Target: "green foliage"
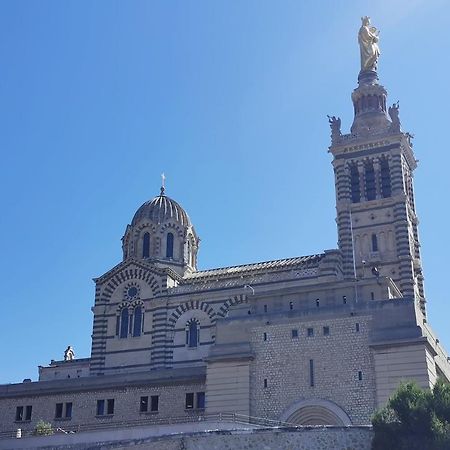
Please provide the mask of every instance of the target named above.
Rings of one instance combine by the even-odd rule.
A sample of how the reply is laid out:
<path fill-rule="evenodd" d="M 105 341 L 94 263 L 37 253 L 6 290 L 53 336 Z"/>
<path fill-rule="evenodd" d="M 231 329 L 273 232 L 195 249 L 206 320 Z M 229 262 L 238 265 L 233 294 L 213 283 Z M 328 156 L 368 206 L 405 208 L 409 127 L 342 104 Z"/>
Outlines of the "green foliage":
<path fill-rule="evenodd" d="M 376 412 L 371 420 L 375 434 L 372 444 L 372 450 L 450 450 L 450 385 L 439 379 L 432 391 L 422 389 L 412 382 L 401 384 L 398 389 L 389 400 L 387 406 Z"/>
<path fill-rule="evenodd" d="M 35 434 L 38 435 L 46 436 L 48 435 L 52 435 L 54 432 L 52 428 L 52 424 L 48 422 L 42 421 L 44 420 L 39 420 L 36 424 L 35 430 Z"/>

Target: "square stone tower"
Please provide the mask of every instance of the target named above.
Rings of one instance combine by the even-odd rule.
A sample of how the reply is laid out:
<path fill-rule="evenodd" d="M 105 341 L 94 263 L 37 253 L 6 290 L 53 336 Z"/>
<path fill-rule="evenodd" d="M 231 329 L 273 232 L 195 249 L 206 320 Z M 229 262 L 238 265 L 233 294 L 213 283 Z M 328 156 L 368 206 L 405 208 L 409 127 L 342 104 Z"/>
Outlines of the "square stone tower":
<path fill-rule="evenodd" d="M 335 177 L 338 238 L 339 247 L 343 255 L 344 277 L 359 280 L 369 277 L 391 277 L 400 289 L 404 297 L 414 298 L 425 315 L 425 302 L 418 230 L 418 218 L 416 213 L 413 188 L 413 173 L 417 165 L 412 148 L 412 135 L 401 130 L 398 103 L 386 108 L 387 91 L 378 81 L 376 62 L 367 68 L 362 56 L 362 68 L 358 77 L 358 86 L 353 92 L 354 118 L 350 134 L 341 134 L 339 118 L 330 117 L 332 143 L 328 150 L 332 153 Z"/>

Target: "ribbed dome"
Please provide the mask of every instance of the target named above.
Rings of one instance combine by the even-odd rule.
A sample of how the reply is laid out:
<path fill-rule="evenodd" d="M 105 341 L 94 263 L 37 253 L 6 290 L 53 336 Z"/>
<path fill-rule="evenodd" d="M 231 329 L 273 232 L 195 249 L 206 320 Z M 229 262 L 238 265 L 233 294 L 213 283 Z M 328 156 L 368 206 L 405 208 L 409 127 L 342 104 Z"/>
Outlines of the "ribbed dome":
<path fill-rule="evenodd" d="M 190 220 L 185 210 L 175 201 L 167 196 L 162 192 L 160 195 L 146 202 L 138 209 L 133 218 L 131 225 L 135 225 L 143 219 L 147 219 L 156 224 L 162 223 L 168 220 L 173 220 L 183 226 L 191 226 Z"/>

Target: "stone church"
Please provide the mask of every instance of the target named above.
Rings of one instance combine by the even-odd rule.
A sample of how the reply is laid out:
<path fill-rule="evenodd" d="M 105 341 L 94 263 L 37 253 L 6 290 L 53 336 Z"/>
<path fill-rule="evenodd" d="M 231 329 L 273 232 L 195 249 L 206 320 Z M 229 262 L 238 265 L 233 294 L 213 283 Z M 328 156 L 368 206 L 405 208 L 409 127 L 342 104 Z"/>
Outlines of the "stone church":
<path fill-rule="evenodd" d="M 398 104 L 388 107 L 386 89 L 380 84 L 376 69 L 378 58 L 375 39 L 368 55 L 364 40 L 373 29 L 363 22 L 360 32 L 361 68 L 356 89 L 352 93 L 354 119 L 349 134 L 342 134 L 340 118 L 330 116 L 332 162 L 336 192 L 338 248 L 312 255 L 197 271 L 199 238 L 187 211 L 164 190 L 138 208 L 122 236 L 123 260 L 95 280 L 91 357 L 77 359 L 69 347 L 63 360 L 52 360 L 48 366 L 39 366 L 39 381 L 0 386 L 0 431 L 33 430 L 39 418 L 68 430 L 153 424 L 191 422 L 229 414 L 302 425 L 368 425 L 375 409 L 384 405 L 401 380 L 416 380 L 421 387 L 432 387 L 438 377 L 450 380 L 450 360 L 427 322 L 417 218 L 412 177 L 417 164 L 413 151 L 411 134 L 401 129 Z"/>

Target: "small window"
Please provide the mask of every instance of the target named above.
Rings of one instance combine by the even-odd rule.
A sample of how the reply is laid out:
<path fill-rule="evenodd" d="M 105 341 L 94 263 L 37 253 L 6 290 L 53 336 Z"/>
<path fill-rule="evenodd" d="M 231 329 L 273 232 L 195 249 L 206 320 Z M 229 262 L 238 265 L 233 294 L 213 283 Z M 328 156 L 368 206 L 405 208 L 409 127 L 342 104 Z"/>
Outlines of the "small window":
<path fill-rule="evenodd" d="M 114 399 L 108 399 L 107 402 L 107 414 L 110 415 L 114 414 Z"/>
<path fill-rule="evenodd" d="M 347 298 L 345 295 L 341 298 L 343 299 L 343 304 L 346 304 L 347 302 Z"/>
<path fill-rule="evenodd" d="M 313 387 L 314 387 L 315 382 L 314 379 L 314 360 L 311 359 L 309 362 L 310 374 L 310 386 Z"/>
<path fill-rule="evenodd" d="M 359 332 L 360 330 L 360 325 L 361 324 L 357 323 L 356 322 L 355 327 L 356 332 Z"/>
<path fill-rule="evenodd" d="M 65 411 L 65 417 L 67 418 L 71 418 L 72 416 L 72 412 L 73 406 L 72 402 L 67 402 L 65 406 L 66 406 Z"/>
<path fill-rule="evenodd" d="M 323 335 L 325 336 L 329 336 L 330 334 L 330 328 L 328 326 L 324 326 L 323 329 Z"/>
<path fill-rule="evenodd" d="M 55 418 L 62 418 L 63 414 L 63 403 L 57 403 L 55 409 Z"/>
<path fill-rule="evenodd" d="M 263 334 L 263 340 L 266 341 L 267 341 L 267 334 L 265 331 Z"/>
<path fill-rule="evenodd" d="M 99 416 L 104 415 L 105 405 L 105 400 L 97 400 L 97 411 L 96 415 Z"/>
<path fill-rule="evenodd" d="M 143 238 L 143 258 L 149 258 L 150 256 L 150 234 L 147 232 L 145 232 Z"/>
<path fill-rule="evenodd" d="M 27 405 L 25 409 L 25 419 L 26 421 L 30 421 L 32 416 L 32 407 L 31 405 Z"/>
<path fill-rule="evenodd" d="M 107 399 L 106 401 L 102 399 L 103 400 L 97 400 L 97 416 L 100 416 L 105 415 L 105 403 L 106 405 L 106 414 L 109 415 L 113 415 L 114 413 L 114 399 Z"/>
<path fill-rule="evenodd" d="M 265 303 L 264 308 L 264 312 L 267 313 L 268 311 L 268 307 Z"/>
<path fill-rule="evenodd" d="M 140 397 L 140 412 L 147 412 L 148 410 L 148 400 L 149 400 L 148 396 L 144 396 Z"/>
<path fill-rule="evenodd" d="M 292 328 L 291 333 L 292 338 L 298 338 L 298 329 L 293 329 Z"/>
<path fill-rule="evenodd" d="M 307 331 L 307 336 L 309 337 L 313 337 L 314 335 L 314 329 L 312 328 L 308 328 Z"/>
<path fill-rule="evenodd" d="M 198 346 L 199 342 L 199 326 L 198 322 L 194 319 L 192 319 L 188 322 L 187 326 L 186 335 L 186 345 L 190 348 L 195 348 Z"/>
<path fill-rule="evenodd" d="M 205 407 L 205 392 L 198 392 L 196 396 L 197 396 L 197 409 L 204 409 Z"/>
<path fill-rule="evenodd" d="M 374 297 L 374 292 L 371 292 L 371 300 L 374 300 L 375 296 Z"/>
<path fill-rule="evenodd" d="M 378 252 L 378 242 L 376 233 L 371 235 L 372 247 L 372 251 L 374 252 Z"/>
<path fill-rule="evenodd" d="M 174 237 L 173 233 L 169 232 L 167 235 L 166 246 L 166 257 L 169 258 L 173 258 Z"/>
<path fill-rule="evenodd" d="M 316 300 L 316 307 L 320 307 L 320 300 L 318 297 Z"/>
<path fill-rule="evenodd" d="M 157 412 L 159 409 L 159 396 L 157 395 L 153 395 L 152 397 L 151 395 L 151 399 L 150 410 L 153 412 Z"/>
<path fill-rule="evenodd" d="M 268 381 L 265 377 L 264 382 L 264 388 L 267 388 L 268 386 Z"/>
<path fill-rule="evenodd" d="M 289 309 L 292 310 L 294 309 L 294 306 L 292 301 L 290 302 L 289 303 Z"/>
<path fill-rule="evenodd" d="M 362 381 L 363 377 L 362 375 L 362 371 L 358 371 L 358 380 L 361 381 Z"/>
<path fill-rule="evenodd" d="M 194 407 L 194 393 L 186 393 L 185 404 L 185 409 L 193 409 Z"/>
<path fill-rule="evenodd" d="M 24 408 L 23 406 L 19 406 L 16 408 L 16 412 L 15 421 L 21 421 L 23 420 L 23 416 Z"/>

